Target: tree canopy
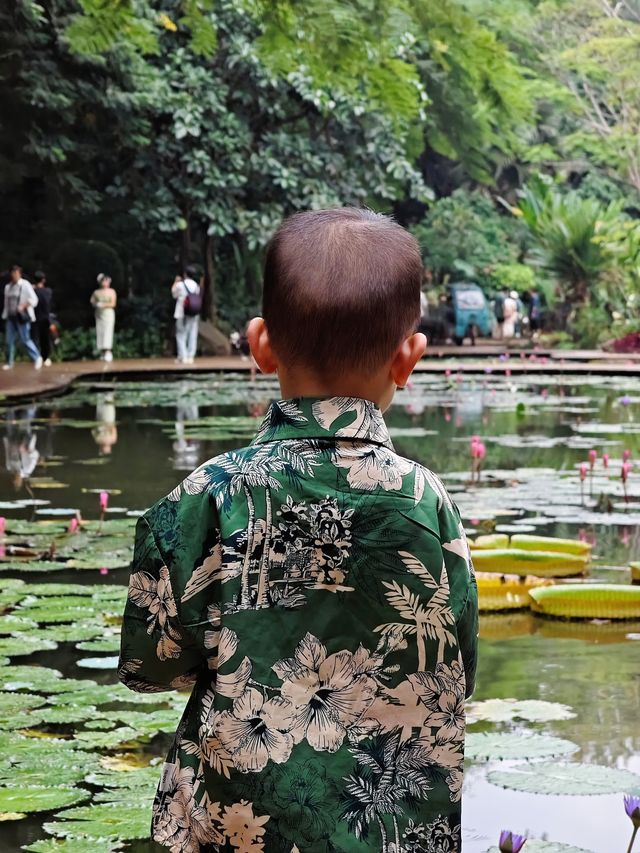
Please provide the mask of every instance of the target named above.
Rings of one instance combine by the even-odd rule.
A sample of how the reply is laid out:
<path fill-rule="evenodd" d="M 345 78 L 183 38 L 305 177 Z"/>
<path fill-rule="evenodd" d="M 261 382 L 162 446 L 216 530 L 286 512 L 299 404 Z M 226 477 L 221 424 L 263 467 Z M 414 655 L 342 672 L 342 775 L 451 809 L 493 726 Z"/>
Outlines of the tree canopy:
<path fill-rule="evenodd" d="M 596 267 L 580 297 L 586 301 L 615 264 L 629 272 L 616 278 L 624 287 L 635 288 L 635 218 L 640 212 L 640 97 L 635 83 L 640 69 L 640 3 L 597 0 L 345 0 L 16 0 L 0 9 L 0 89 L 6 122 L 0 140 L 0 174 L 3 190 L 1 246 L 7 265 L 19 256 L 26 267 L 45 264 L 70 241 L 81 255 L 83 243 L 100 242 L 118 255 L 128 291 L 142 295 L 166 286 L 180 266 L 194 260 L 206 272 L 208 312 L 220 322 L 241 323 L 258 301 L 262 249 L 280 219 L 295 209 L 341 204 L 365 204 L 394 213 L 401 222 L 416 228 L 436 281 L 465 273 L 489 283 L 494 269 L 527 262 L 570 294 L 576 279 L 557 252 L 577 249 L 557 242 L 553 264 L 531 217 L 517 218 L 520 191 L 542 173 L 553 185 L 554 206 L 548 200 L 549 233 L 563 234 L 563 217 L 584 215 L 590 198 L 595 206 L 586 219 L 616 222 L 606 233 L 583 232 L 584 264 Z"/>

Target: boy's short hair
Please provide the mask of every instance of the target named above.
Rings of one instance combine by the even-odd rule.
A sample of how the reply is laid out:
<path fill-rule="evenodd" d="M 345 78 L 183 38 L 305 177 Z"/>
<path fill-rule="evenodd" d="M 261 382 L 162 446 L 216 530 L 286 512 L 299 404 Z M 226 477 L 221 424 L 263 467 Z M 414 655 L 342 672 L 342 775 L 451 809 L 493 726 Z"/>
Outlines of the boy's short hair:
<path fill-rule="evenodd" d="M 392 355 L 404 338 L 416 329 L 420 316 L 420 292 L 423 267 L 418 243 L 408 232 L 389 217 L 368 210 L 349 207 L 297 213 L 283 222 L 268 244 L 264 272 L 263 313 L 274 352 L 285 363 L 302 366 L 320 375 L 348 370 L 370 373 L 382 366 Z"/>

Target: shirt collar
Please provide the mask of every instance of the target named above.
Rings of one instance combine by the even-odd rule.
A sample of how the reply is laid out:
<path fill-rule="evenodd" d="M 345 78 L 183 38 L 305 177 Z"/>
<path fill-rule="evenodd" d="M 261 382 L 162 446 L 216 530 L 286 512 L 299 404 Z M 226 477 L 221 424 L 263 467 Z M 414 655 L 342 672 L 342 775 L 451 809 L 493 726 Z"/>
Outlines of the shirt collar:
<path fill-rule="evenodd" d="M 390 449 L 394 449 L 381 411 L 374 402 L 355 397 L 339 397 L 321 398 L 304 397 L 278 401 L 271 404 L 253 443 L 262 443 L 277 440 L 289 439 L 312 438 L 358 440 L 383 445 Z"/>

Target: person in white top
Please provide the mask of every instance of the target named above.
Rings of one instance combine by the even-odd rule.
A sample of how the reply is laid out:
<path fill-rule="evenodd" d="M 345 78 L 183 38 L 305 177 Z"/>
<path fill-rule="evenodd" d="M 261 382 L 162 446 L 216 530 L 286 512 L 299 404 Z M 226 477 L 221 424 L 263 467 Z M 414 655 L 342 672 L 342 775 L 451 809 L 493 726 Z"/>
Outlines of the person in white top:
<path fill-rule="evenodd" d="M 517 323 L 519 318 L 518 307 L 518 295 L 516 291 L 512 291 L 504 300 L 503 305 L 503 338 L 508 339 L 514 337 Z"/>
<path fill-rule="evenodd" d="M 189 265 L 183 275 L 176 277 L 171 290 L 172 296 L 176 301 L 174 313 L 174 318 L 176 322 L 176 340 L 177 356 L 176 361 L 186 364 L 193 364 L 196 353 L 198 334 L 199 317 L 202 306 L 200 285 L 195 281 L 197 270 Z"/>
<path fill-rule="evenodd" d="M 5 321 L 6 343 L 6 362 L 3 366 L 4 370 L 11 369 L 14 364 L 16 342 L 20 342 L 38 370 L 42 367 L 43 360 L 37 346 L 31 338 L 31 324 L 36 321 L 34 309 L 38 302 L 38 297 L 29 281 L 22 277 L 22 268 L 18 265 L 14 265 L 10 271 L 10 282 L 4 287 L 4 300 L 2 317 Z"/>

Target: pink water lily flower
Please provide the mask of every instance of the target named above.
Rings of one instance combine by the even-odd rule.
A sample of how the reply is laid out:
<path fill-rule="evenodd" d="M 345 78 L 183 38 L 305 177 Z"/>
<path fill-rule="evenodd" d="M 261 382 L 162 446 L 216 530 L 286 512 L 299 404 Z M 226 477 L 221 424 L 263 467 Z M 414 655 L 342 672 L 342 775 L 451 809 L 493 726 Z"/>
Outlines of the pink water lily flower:
<path fill-rule="evenodd" d="M 606 469 L 608 468 L 609 458 L 610 458 L 608 453 L 603 453 L 602 456 L 602 460 L 604 468 Z"/>
<path fill-rule="evenodd" d="M 102 490 L 99 495 L 99 507 L 101 512 L 104 513 L 108 506 L 109 496 L 109 492 Z"/>
<path fill-rule="evenodd" d="M 579 469 L 580 480 L 583 481 L 586 479 L 587 475 L 588 467 L 587 463 L 584 462 L 580 464 Z"/>
<path fill-rule="evenodd" d="M 623 462 L 627 462 L 630 458 L 632 452 L 628 449 L 624 449 L 623 451 L 623 455 L 622 456 Z"/>
<path fill-rule="evenodd" d="M 79 527 L 79 523 L 78 518 L 74 516 L 70 521 L 67 530 L 68 534 L 75 534 Z"/>
<path fill-rule="evenodd" d="M 629 475 L 633 468 L 633 463 L 626 461 L 622 463 L 621 474 L 622 483 L 626 483 L 627 479 L 628 479 Z"/>
<path fill-rule="evenodd" d="M 6 519 L 7 518 L 0 516 L 0 536 L 4 536 L 5 535 L 6 525 Z"/>
<path fill-rule="evenodd" d="M 592 471 L 594 467 L 597 460 L 597 451 L 594 449 L 590 449 L 588 454 L 589 464 Z"/>

